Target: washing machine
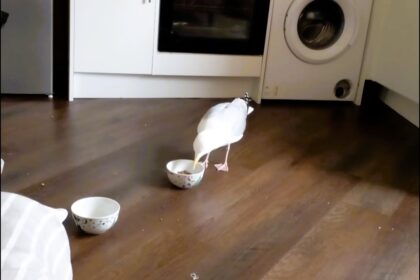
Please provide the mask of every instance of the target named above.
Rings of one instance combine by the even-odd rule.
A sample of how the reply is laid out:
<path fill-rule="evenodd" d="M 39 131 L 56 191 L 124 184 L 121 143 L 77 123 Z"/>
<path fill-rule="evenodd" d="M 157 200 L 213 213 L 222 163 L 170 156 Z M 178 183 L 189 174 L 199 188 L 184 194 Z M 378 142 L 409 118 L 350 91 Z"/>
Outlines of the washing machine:
<path fill-rule="evenodd" d="M 373 0 L 272 0 L 272 11 L 271 24 L 268 42 L 266 64 L 263 83 L 262 99 L 320 100 L 354 101 L 357 89 L 363 58 L 370 15 Z"/>

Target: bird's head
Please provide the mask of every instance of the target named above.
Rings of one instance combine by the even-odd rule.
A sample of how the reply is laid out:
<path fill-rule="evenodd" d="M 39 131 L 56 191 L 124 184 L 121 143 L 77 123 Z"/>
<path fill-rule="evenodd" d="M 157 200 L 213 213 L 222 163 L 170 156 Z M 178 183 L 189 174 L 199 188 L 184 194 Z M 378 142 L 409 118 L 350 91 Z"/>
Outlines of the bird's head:
<path fill-rule="evenodd" d="M 245 101 L 248 106 L 249 104 L 252 100 L 249 96 L 249 93 L 247 92 L 245 92 L 243 97 L 240 98 Z"/>
<path fill-rule="evenodd" d="M 199 133 L 198 133 L 193 143 L 193 147 L 195 155 L 194 158 L 194 167 L 203 156 L 220 147 L 227 145 L 227 140 L 224 139 L 223 134 L 219 131 L 209 130 L 205 130 Z"/>
<path fill-rule="evenodd" d="M 238 99 L 245 101 L 244 102 L 245 104 L 247 109 L 247 113 L 248 115 L 252 113 L 254 110 L 254 108 L 250 106 L 250 104 L 252 101 L 253 100 L 249 97 L 249 93 L 247 92 L 245 92 L 244 96 Z"/>

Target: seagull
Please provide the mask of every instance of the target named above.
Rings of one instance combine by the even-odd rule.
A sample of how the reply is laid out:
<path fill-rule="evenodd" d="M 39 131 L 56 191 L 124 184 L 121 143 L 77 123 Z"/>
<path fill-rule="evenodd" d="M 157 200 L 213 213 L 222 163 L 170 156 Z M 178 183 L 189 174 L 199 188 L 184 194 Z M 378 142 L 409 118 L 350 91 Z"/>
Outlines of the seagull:
<path fill-rule="evenodd" d="M 202 156 L 206 155 L 204 165 L 207 169 L 210 152 L 226 145 L 227 149 L 224 163 L 215 164 L 216 170 L 221 171 L 228 172 L 228 164 L 227 162 L 231 144 L 237 142 L 242 139 L 246 126 L 247 117 L 254 109 L 249 104 L 251 100 L 247 92 L 243 98 L 236 98 L 231 102 L 220 103 L 210 108 L 201 119 L 197 128 L 197 135 L 193 143 L 194 153 L 195 151 L 194 166 L 195 166 Z"/>

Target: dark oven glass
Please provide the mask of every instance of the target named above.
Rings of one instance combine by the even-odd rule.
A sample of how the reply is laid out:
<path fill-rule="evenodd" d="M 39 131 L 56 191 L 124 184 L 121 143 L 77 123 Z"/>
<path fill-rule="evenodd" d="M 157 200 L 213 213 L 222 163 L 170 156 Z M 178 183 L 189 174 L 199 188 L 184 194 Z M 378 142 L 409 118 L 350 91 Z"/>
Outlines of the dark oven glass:
<path fill-rule="evenodd" d="M 269 0 L 161 0 L 159 22 L 159 27 L 158 50 L 162 52 L 210 53 L 215 54 L 259 55 L 263 54 L 269 6 Z"/>

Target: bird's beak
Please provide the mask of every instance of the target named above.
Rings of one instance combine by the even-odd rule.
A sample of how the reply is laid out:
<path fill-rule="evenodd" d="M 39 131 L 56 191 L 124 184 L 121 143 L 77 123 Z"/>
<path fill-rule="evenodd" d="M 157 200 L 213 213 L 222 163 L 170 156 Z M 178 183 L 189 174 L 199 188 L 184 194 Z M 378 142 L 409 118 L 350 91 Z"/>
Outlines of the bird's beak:
<path fill-rule="evenodd" d="M 195 153 L 193 168 L 194 171 L 196 167 L 196 166 L 200 159 L 203 155 L 202 153 L 197 153 L 196 155 Z"/>
<path fill-rule="evenodd" d="M 195 168 L 199 160 L 199 157 L 195 157 L 193 166 L 193 170 L 195 170 Z"/>

